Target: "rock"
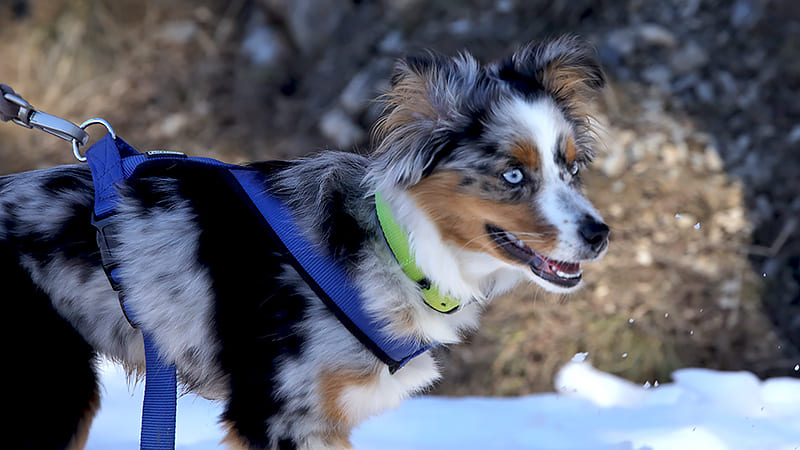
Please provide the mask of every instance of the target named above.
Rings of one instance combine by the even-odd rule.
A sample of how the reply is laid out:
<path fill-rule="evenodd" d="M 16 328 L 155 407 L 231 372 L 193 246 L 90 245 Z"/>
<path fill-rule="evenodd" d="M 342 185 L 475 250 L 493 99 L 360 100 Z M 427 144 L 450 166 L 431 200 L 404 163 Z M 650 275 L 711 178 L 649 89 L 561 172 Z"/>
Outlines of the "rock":
<path fill-rule="evenodd" d="M 721 87 L 725 95 L 734 95 L 739 89 L 736 80 L 730 72 L 726 71 L 720 71 L 715 74 L 715 80 Z"/>
<path fill-rule="evenodd" d="M 636 47 L 634 34 L 630 29 L 624 28 L 615 30 L 609 33 L 606 39 L 606 43 L 610 48 L 614 50 L 619 54 L 624 56 L 629 55 L 633 52 Z"/>
<path fill-rule="evenodd" d="M 372 100 L 388 87 L 388 79 L 390 75 L 392 62 L 387 58 L 382 58 L 374 61 L 355 75 L 349 82 L 343 90 L 339 99 L 341 105 L 346 112 L 350 114 L 356 114 L 367 108 Z"/>
<path fill-rule="evenodd" d="M 695 16 L 699 8 L 700 4 L 700 0 L 685 0 L 681 2 L 683 6 L 681 8 L 679 13 L 682 18 L 687 19 Z"/>
<path fill-rule="evenodd" d="M 708 170 L 715 172 L 721 172 L 724 168 L 724 163 L 717 150 L 717 149 L 710 145 L 704 149 L 705 165 Z"/>
<path fill-rule="evenodd" d="M 789 144 L 796 144 L 800 142 L 800 125 L 795 125 L 788 134 L 786 139 Z"/>
<path fill-rule="evenodd" d="M 761 19 L 763 16 L 763 9 L 762 2 L 757 2 L 755 3 L 751 0 L 738 0 L 733 6 L 731 10 L 731 15 L 730 22 L 734 27 L 746 30 L 753 28 Z"/>
<path fill-rule="evenodd" d="M 379 50 L 384 54 L 397 54 L 402 53 L 406 46 L 406 43 L 403 34 L 400 30 L 393 30 L 386 34 L 379 44 Z"/>
<path fill-rule="evenodd" d="M 642 73 L 642 77 L 648 82 L 654 85 L 664 91 L 670 91 L 670 84 L 672 77 L 672 72 L 668 67 L 661 65 L 655 65 L 646 68 Z"/>
<path fill-rule="evenodd" d="M 652 23 L 641 24 L 635 31 L 642 42 L 647 45 L 653 45 L 673 49 L 677 44 L 677 39 L 671 31 L 660 25 Z"/>
<path fill-rule="evenodd" d="M 333 34 L 343 18 L 353 7 L 353 2 L 346 0 L 268 0 L 268 4 L 280 15 L 284 17 L 289 33 L 296 46 L 305 54 L 313 53 L 324 47 L 329 40 L 334 38 Z"/>
<path fill-rule="evenodd" d="M 252 64 L 259 66 L 272 66 L 279 62 L 287 53 L 287 45 L 280 33 L 268 26 L 258 26 L 248 30 L 241 44 L 241 50 Z"/>
<path fill-rule="evenodd" d="M 608 141 L 608 150 L 600 155 L 598 166 L 605 175 L 610 178 L 616 178 L 623 174 L 628 167 L 629 163 L 627 155 L 627 149 L 635 138 L 635 133 L 629 130 L 615 130 L 610 135 Z"/>
<path fill-rule="evenodd" d="M 472 25 L 468 19 L 459 19 L 452 22 L 448 25 L 448 29 L 452 34 L 457 35 L 464 35 L 470 32 Z"/>
<path fill-rule="evenodd" d="M 646 246 L 640 245 L 636 251 L 636 261 L 638 265 L 645 266 L 649 266 L 653 264 L 653 257 L 651 252 Z"/>
<path fill-rule="evenodd" d="M 174 21 L 168 22 L 161 26 L 160 29 L 156 32 L 156 36 L 160 39 L 169 43 L 183 45 L 189 42 L 194 36 L 197 31 L 197 26 L 195 22 L 190 20 L 184 20 L 180 21 Z"/>
<path fill-rule="evenodd" d="M 696 89 L 696 87 L 701 81 L 700 76 L 696 73 L 690 73 L 676 78 L 672 84 L 672 92 L 681 92 L 688 89 Z"/>
<path fill-rule="evenodd" d="M 319 123 L 320 130 L 324 136 L 335 143 L 338 148 L 345 149 L 350 147 L 364 138 L 364 131 L 354 123 L 348 115 L 340 109 L 333 109 L 323 115 Z"/>
<path fill-rule="evenodd" d="M 161 131 L 165 137 L 174 137 L 182 131 L 189 122 L 188 114 L 180 113 L 174 113 L 165 117 L 161 122 Z"/>
<path fill-rule="evenodd" d="M 714 91 L 712 83 L 708 81 L 704 81 L 695 85 L 695 93 L 698 99 L 706 103 L 712 103 L 714 100 Z"/>
<path fill-rule="evenodd" d="M 670 59 L 670 67 L 679 73 L 687 73 L 698 69 L 708 64 L 709 56 L 706 50 L 696 43 L 692 41 L 687 44 L 675 53 L 674 53 Z"/>
<path fill-rule="evenodd" d="M 599 59 L 604 66 L 611 67 L 618 67 L 622 66 L 622 54 L 618 50 L 607 43 L 598 46 L 597 50 Z M 629 78 L 622 72 L 617 74 L 621 78 Z"/>
<path fill-rule="evenodd" d="M 684 164 L 689 158 L 689 152 L 685 145 L 676 145 L 672 143 L 666 143 L 662 145 L 660 155 L 665 166 L 679 166 Z"/>
<path fill-rule="evenodd" d="M 507 13 L 512 12 L 515 6 L 513 1 L 509 0 L 497 0 L 495 3 L 495 9 L 499 12 L 503 13 Z"/>

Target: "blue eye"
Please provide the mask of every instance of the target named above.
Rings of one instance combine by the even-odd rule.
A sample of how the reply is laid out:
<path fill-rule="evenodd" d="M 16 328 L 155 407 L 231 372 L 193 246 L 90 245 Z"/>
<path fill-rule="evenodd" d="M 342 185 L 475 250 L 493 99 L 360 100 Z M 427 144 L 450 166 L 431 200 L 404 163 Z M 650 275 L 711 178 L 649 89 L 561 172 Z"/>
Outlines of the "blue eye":
<path fill-rule="evenodd" d="M 508 182 L 512 184 L 518 184 L 523 180 L 524 176 L 521 170 L 517 168 L 504 172 L 502 175 L 504 179 Z"/>
<path fill-rule="evenodd" d="M 572 163 L 569 169 L 570 174 L 573 176 L 577 175 L 580 169 L 579 165 L 577 161 L 576 161 Z"/>

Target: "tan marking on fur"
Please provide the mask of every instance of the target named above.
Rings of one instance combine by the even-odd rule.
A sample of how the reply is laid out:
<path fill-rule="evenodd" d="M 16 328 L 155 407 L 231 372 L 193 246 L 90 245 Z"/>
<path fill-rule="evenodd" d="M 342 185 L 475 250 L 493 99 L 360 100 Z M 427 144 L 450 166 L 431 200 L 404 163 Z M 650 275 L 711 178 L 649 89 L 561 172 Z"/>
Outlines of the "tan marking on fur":
<path fill-rule="evenodd" d="M 333 449 L 344 450 L 353 450 L 354 448 L 350 441 L 348 433 L 329 433 L 323 436 L 323 440 Z"/>
<path fill-rule="evenodd" d="M 551 62 L 544 71 L 541 80 L 543 86 L 557 99 L 565 102 L 572 108 L 572 114 L 578 117 L 583 117 L 587 119 L 590 117 L 589 105 L 597 93 L 587 86 L 587 82 L 591 82 L 592 80 L 583 67 L 572 65 L 562 57 Z"/>
<path fill-rule="evenodd" d="M 524 141 L 522 142 L 513 143 L 511 150 L 511 154 L 520 162 L 529 168 L 534 171 L 538 168 L 539 160 L 539 155 L 538 150 L 535 144 L 531 142 Z"/>
<path fill-rule="evenodd" d="M 357 386 L 363 387 L 376 382 L 379 376 L 378 372 L 366 373 L 361 373 L 341 370 L 339 371 L 329 371 L 325 372 L 320 376 L 319 383 L 322 411 L 326 418 L 334 423 L 343 425 L 349 427 L 355 426 L 356 422 L 349 411 L 345 409 L 341 401 L 341 397 L 345 388 L 353 386 Z"/>
<path fill-rule="evenodd" d="M 444 239 L 462 247 L 477 251 L 482 251 L 509 262 L 520 263 L 503 252 L 488 235 L 485 228 L 486 224 L 492 224 L 517 235 L 528 246 L 538 252 L 547 255 L 557 246 L 558 233 L 555 227 L 544 220 L 531 206 L 498 202 L 477 197 L 459 188 L 459 175 L 454 172 L 439 172 L 428 177 L 408 190 L 419 206 L 434 222 Z"/>
<path fill-rule="evenodd" d="M 88 440 L 89 432 L 95 416 L 100 406 L 100 399 L 99 395 L 96 391 L 90 400 L 88 406 L 84 412 L 83 416 L 79 422 L 76 431 L 67 447 L 67 450 L 79 450 L 84 448 Z"/>
<path fill-rule="evenodd" d="M 221 442 L 229 450 L 248 450 L 252 448 L 245 439 L 240 436 L 237 431 L 233 428 L 233 424 L 229 422 L 222 423 L 222 428 L 226 433 L 224 437 Z"/>
<path fill-rule="evenodd" d="M 395 332 L 402 335 L 413 335 L 418 332 L 417 313 L 413 307 L 406 307 L 408 308 L 403 308 L 396 311 L 391 322 L 391 329 Z"/>
<path fill-rule="evenodd" d="M 405 129 L 410 126 L 418 126 L 421 119 L 433 120 L 438 116 L 429 97 L 429 87 L 422 75 L 410 71 L 396 83 L 389 92 L 379 99 L 385 105 L 385 109 L 388 113 L 379 119 L 374 128 L 374 138 L 379 142 L 391 137 L 392 133 L 398 130 L 410 131 Z"/>
<path fill-rule="evenodd" d="M 565 157 L 567 164 L 571 164 L 577 157 L 577 153 L 574 140 L 571 138 L 567 138 L 565 146 Z"/>
<path fill-rule="evenodd" d="M 256 448 L 249 445 L 233 428 L 231 423 L 225 423 L 222 428 L 226 430 L 226 435 L 222 442 L 227 450 L 255 450 Z M 352 450 L 353 448 L 347 433 L 331 432 L 325 434 L 321 437 L 321 441 L 325 443 L 325 449 Z"/>

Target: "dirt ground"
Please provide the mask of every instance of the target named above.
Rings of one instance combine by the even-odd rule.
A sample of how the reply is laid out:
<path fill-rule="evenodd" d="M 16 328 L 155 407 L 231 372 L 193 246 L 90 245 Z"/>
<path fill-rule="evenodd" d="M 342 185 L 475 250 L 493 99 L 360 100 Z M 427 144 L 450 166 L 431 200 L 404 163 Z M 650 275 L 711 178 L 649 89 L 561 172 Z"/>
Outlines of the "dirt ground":
<path fill-rule="evenodd" d="M 126 140 L 141 149 L 166 148 L 238 162 L 260 159 L 296 157 L 330 147 L 368 153 L 371 126 L 379 115 L 381 106 L 372 101 L 386 86 L 395 59 L 428 47 L 450 55 L 465 49 L 485 61 L 497 59 L 525 42 L 565 32 L 582 34 L 596 46 L 611 83 L 598 105 L 606 143 L 587 181 L 589 194 L 613 228 L 609 256 L 585 268 L 586 289 L 565 299 L 527 286 L 491 305 L 470 344 L 444 349 L 447 373 L 435 392 L 450 395 L 514 395 L 552 389 L 553 373 L 577 352 L 586 351 L 595 366 L 638 382 L 666 381 L 673 369 L 690 366 L 751 371 L 761 376 L 797 376 L 794 366 L 800 362 L 800 176 L 800 4 L 793 0 L 676 0 L 657 2 L 638 0 L 464 0 L 452 1 L 384 0 L 142 1 L 126 0 L 24 1 L 0 1 L 0 82 L 9 84 L 42 110 L 79 122 L 91 117 L 105 117 Z M 73 162 L 69 145 L 50 136 L 0 124 L 0 174 Z"/>

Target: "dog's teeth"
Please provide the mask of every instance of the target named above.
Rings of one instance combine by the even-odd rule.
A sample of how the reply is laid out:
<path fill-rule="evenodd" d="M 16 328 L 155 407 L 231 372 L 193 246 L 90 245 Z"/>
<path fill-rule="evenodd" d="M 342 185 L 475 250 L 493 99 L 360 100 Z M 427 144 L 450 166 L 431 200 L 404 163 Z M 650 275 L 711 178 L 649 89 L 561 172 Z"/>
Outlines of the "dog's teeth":
<path fill-rule="evenodd" d="M 575 278 L 580 277 L 583 271 L 581 268 L 578 272 L 574 273 L 565 273 L 561 271 L 557 270 L 556 269 L 556 273 L 559 277 L 566 278 Z"/>

